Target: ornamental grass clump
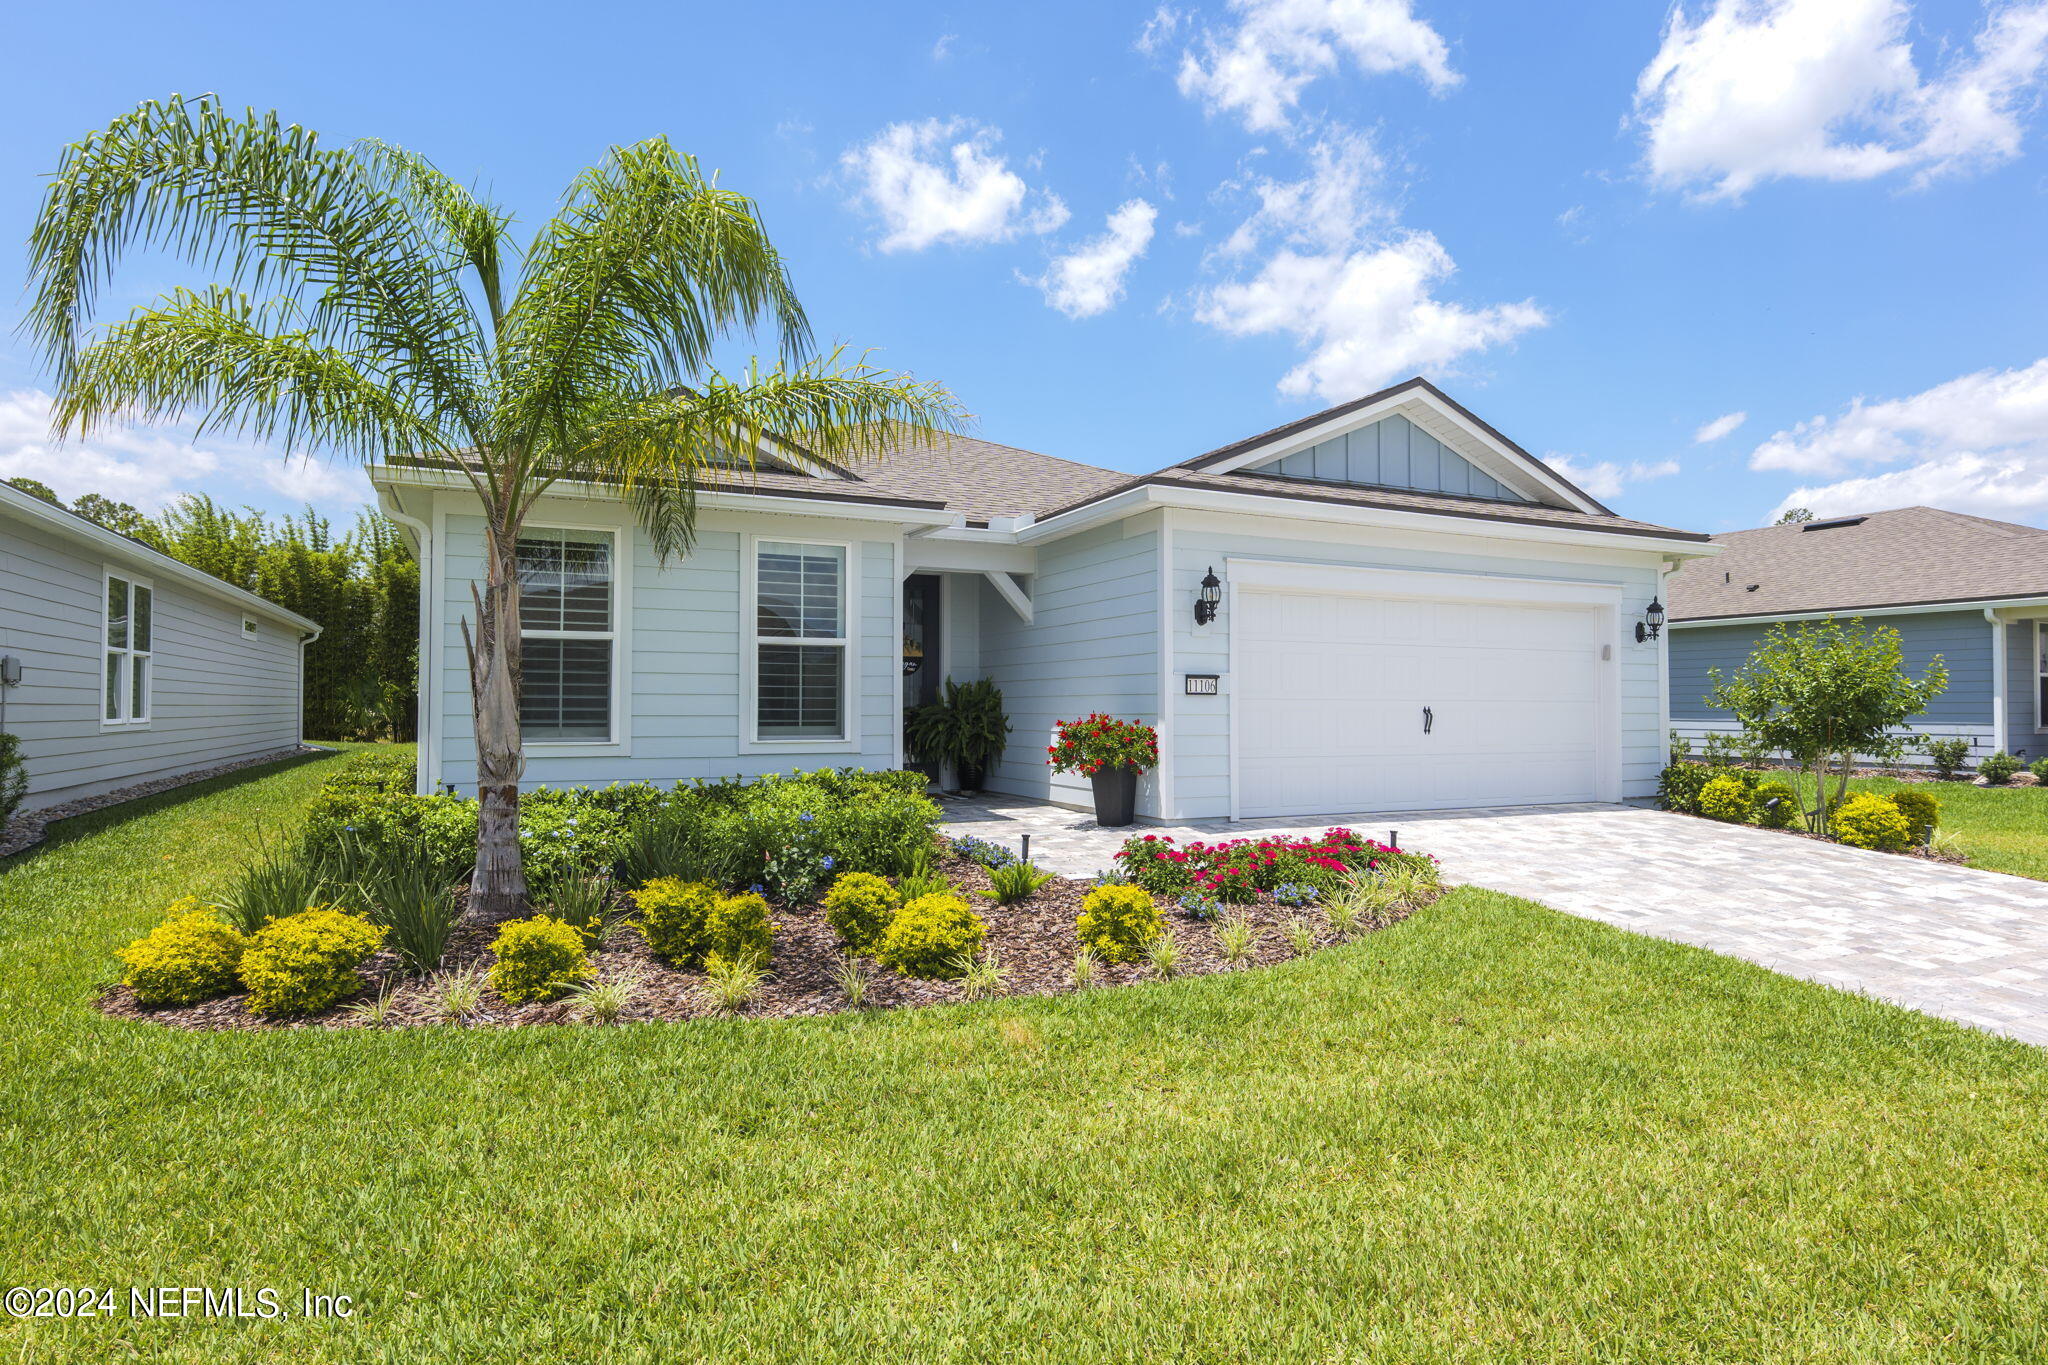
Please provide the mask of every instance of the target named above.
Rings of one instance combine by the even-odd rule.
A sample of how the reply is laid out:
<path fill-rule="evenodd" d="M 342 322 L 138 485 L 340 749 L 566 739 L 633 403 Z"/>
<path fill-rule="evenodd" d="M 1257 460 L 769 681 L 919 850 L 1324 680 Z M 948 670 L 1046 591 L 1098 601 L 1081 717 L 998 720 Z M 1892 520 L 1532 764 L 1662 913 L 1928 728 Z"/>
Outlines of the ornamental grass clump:
<path fill-rule="evenodd" d="M 590 949 L 598 949 L 631 914 L 631 907 L 620 900 L 609 876 L 599 874 L 565 876 L 548 887 L 543 903 L 545 910 L 555 918 L 578 929 Z"/>
<path fill-rule="evenodd" d="M 602 1026 L 619 1023 L 626 1011 L 638 998 L 644 986 L 644 979 L 638 972 L 629 972 L 607 980 L 590 980 L 570 988 L 569 1017 L 576 1022 Z"/>
<path fill-rule="evenodd" d="M 1128 963 L 1141 959 L 1149 945 L 1165 930 L 1164 920 L 1152 896 L 1140 886 L 1105 886 L 1090 891 L 1085 898 L 1075 931 L 1081 943 L 1091 948 L 1103 962 Z"/>
<path fill-rule="evenodd" d="M 186 1005 L 230 993 L 239 986 L 238 969 L 248 943 L 243 934 L 196 898 L 187 896 L 168 906 L 162 923 L 117 953 L 125 969 L 122 982 L 134 991 L 139 1002 L 148 1005 Z"/>
<path fill-rule="evenodd" d="M 489 985 L 508 1003 L 519 1004 L 551 1000 L 593 975 L 585 947 L 585 939 L 578 927 L 543 914 L 505 924 L 491 944 L 495 959 L 489 971 Z"/>
<path fill-rule="evenodd" d="M 719 898 L 718 890 L 708 883 L 683 881 L 670 876 L 650 881 L 630 895 L 638 910 L 638 926 L 651 951 L 677 966 L 691 967 L 701 965 L 708 950 L 707 921 Z"/>
<path fill-rule="evenodd" d="M 1215 926 L 1218 947 L 1225 961 L 1233 965 L 1240 965 L 1250 958 L 1256 945 L 1256 928 L 1241 912 L 1233 911 L 1219 918 Z"/>
<path fill-rule="evenodd" d="M 1703 817 L 1728 823 L 1747 824 L 1755 820 L 1756 810 L 1755 796 L 1747 784 L 1734 776 L 1721 776 L 1708 781 L 1700 791 L 1697 803 L 1698 813 Z"/>
<path fill-rule="evenodd" d="M 986 937 L 986 925 L 961 897 L 953 894 L 935 894 L 908 901 L 895 916 L 873 951 L 879 964 L 908 976 L 930 979 L 946 979 L 954 975 L 959 958 L 979 951 Z"/>
<path fill-rule="evenodd" d="M 1852 797 L 1835 812 L 1831 830 L 1840 842 L 1856 847 L 1893 852 L 1903 851 L 1913 842 L 1913 833 L 1906 816 L 1893 801 L 1871 793 L 1860 793 Z"/>
<path fill-rule="evenodd" d="M 248 1007 L 251 1013 L 272 1017 L 304 1015 L 320 1011 L 359 990 L 363 982 L 356 970 L 383 941 L 386 931 L 363 918 L 331 906 L 315 906 L 274 920 L 252 937 L 240 961 L 239 975 L 249 992 Z"/>
<path fill-rule="evenodd" d="M 852 950 L 858 952 L 869 951 L 882 935 L 902 903 L 896 888 L 881 876 L 853 871 L 837 878 L 824 898 L 823 906 L 826 922 Z"/>
<path fill-rule="evenodd" d="M 1007 906 L 1027 899 L 1054 878 L 1052 873 L 1043 871 L 1031 864 L 1019 862 L 991 870 L 990 877 L 993 897 L 998 904 Z"/>

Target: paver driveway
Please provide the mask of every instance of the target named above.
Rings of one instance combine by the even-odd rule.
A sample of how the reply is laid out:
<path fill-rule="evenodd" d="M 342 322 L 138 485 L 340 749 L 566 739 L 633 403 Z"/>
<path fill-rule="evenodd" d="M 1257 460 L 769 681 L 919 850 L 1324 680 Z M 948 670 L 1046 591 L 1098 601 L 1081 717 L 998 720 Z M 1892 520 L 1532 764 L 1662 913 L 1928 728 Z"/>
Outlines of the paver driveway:
<path fill-rule="evenodd" d="M 1270 822 L 1198 821 L 1176 826 L 1135 826 L 1132 830 L 1211 840 L 1311 830 L 1340 822 L 1379 839 L 1398 827 L 1401 845 L 1437 855 L 1449 880 L 1504 891 L 1620 927 L 1737 956 L 1793 976 L 1855 991 L 2031 1042 L 2048 1044 L 2048 883 L 1840 846 L 1628 806 L 1573 805 Z M 1087 876 L 1106 866 L 1128 830 L 1105 830 L 1075 811 L 1009 798 L 945 800 L 947 833 L 977 835 L 1015 846 L 1021 834 L 1031 834 L 1033 862 L 1068 876 Z"/>

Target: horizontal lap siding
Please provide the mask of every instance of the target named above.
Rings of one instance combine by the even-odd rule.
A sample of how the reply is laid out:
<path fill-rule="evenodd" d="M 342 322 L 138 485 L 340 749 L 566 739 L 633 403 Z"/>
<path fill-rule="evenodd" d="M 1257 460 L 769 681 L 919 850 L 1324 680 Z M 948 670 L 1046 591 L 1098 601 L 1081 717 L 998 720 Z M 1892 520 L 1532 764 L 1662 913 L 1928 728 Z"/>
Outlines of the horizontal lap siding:
<path fill-rule="evenodd" d="M 1030 585 L 1035 621 L 1028 627 L 993 589 L 980 583 L 981 607 L 978 647 L 982 671 L 1000 686 L 1012 727 L 1011 741 L 987 781 L 993 790 L 1086 806 L 1093 801 L 1088 780 L 1076 775 L 1053 775 L 1045 761 L 1056 722 L 1099 711 L 1156 725 L 1158 718 L 1157 647 L 1158 536 L 1135 519 L 1083 533 L 1042 546 Z M 1140 810 L 1149 809 L 1154 799 L 1149 774 L 1140 791 Z"/>
<path fill-rule="evenodd" d="M 1867 625 L 1895 628 L 1900 636 L 1905 669 L 1910 676 L 1921 677 L 1933 656 L 1940 654 L 1949 673 L 1948 688 L 1907 728 L 1919 736 L 1968 738 L 1976 754 L 1988 753 L 1994 743 L 1992 626 L 1979 611 L 1948 611 L 1868 618 Z M 1718 669 L 1723 677 L 1733 676 L 1763 642 L 1769 623 L 1735 623 L 1720 625 L 1671 627 L 1670 706 L 1674 731 L 1697 744 L 1709 733 L 1733 733 L 1738 729 L 1730 713 L 1709 706 L 1705 699 L 1713 685 L 1710 670 Z"/>
<path fill-rule="evenodd" d="M 1663 758 L 1657 650 L 1628 639 L 1629 627 L 1656 593 L 1658 581 L 1652 556 L 1630 566 L 1543 559 L 1540 547 L 1490 549 L 1427 548 L 1410 535 L 1385 536 L 1363 527 L 1347 538 L 1299 539 L 1276 533 L 1264 534 L 1250 518 L 1240 532 L 1176 523 L 1172 530 L 1173 559 L 1169 601 L 1191 605 L 1208 570 L 1227 580 L 1227 560 L 1233 557 L 1293 562 L 1463 573 L 1482 571 L 1503 576 L 1617 583 L 1621 586 L 1619 665 L 1622 782 L 1624 796 L 1651 795 Z M 1229 638 L 1232 611 L 1227 604 L 1217 621 L 1197 628 L 1191 610 L 1168 613 L 1174 625 L 1172 676 L 1170 680 L 1176 813 L 1180 818 L 1216 818 L 1230 815 L 1229 730 Z M 1184 696 L 1181 674 L 1222 674 L 1218 696 Z"/>
<path fill-rule="evenodd" d="M 241 606 L 186 585 L 142 562 L 109 559 L 98 546 L 74 545 L 41 526 L 0 516 L 0 652 L 23 659 L 24 683 L 5 692 L 5 729 L 21 737 L 30 779 L 27 809 L 38 808 L 291 747 L 298 741 L 300 713 L 299 630 L 262 614 L 256 639 L 243 636 Z M 103 728 L 102 573 L 108 565 L 153 583 L 151 721 L 145 726 Z"/>
<path fill-rule="evenodd" d="M 644 780 L 664 785 L 685 779 L 839 766 L 891 767 L 895 759 L 895 676 L 901 652 L 894 638 L 895 543 L 836 531 L 794 532 L 782 526 L 774 533 L 791 539 L 852 540 L 858 543 L 858 631 L 849 653 L 860 680 L 855 712 L 860 750 L 741 752 L 741 618 L 743 531 L 703 529 L 690 556 L 663 566 L 638 530 L 626 531 L 631 547 L 631 602 L 621 647 L 629 680 L 623 701 L 626 742 L 606 753 L 562 755 L 530 745 L 525 780 L 528 785 L 573 786 Z M 440 644 L 442 745 L 440 779 L 468 792 L 475 783 L 474 729 L 465 652 L 459 622 L 474 616 L 469 585 L 483 574 L 481 519 L 449 515 L 444 526 L 443 638 Z M 551 524 L 543 512 L 529 519 L 536 528 Z M 582 525 L 591 517 L 564 518 Z"/>

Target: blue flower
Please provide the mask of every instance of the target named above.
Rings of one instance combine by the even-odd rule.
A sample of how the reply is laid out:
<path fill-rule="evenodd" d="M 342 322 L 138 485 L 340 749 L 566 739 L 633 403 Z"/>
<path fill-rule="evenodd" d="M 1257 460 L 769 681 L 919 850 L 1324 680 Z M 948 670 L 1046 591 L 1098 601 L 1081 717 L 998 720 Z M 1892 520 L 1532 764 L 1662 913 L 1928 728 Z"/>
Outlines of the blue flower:
<path fill-rule="evenodd" d="M 835 859 L 828 855 L 823 858 L 822 863 L 823 867 L 829 871 L 835 867 Z"/>
<path fill-rule="evenodd" d="M 814 818 L 813 814 L 807 812 L 800 814 L 800 820 L 807 823 L 812 822 Z"/>
<path fill-rule="evenodd" d="M 765 890 L 764 886 L 760 883 L 755 883 L 750 886 L 750 892 L 757 895 L 763 894 Z"/>

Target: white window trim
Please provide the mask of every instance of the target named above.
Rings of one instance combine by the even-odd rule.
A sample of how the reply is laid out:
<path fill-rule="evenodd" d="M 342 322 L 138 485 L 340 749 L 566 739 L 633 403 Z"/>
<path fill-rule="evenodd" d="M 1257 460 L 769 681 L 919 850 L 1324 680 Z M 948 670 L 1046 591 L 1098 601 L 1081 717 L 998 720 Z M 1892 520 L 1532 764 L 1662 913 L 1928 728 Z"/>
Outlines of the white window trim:
<path fill-rule="evenodd" d="M 522 738 L 522 748 L 540 758 L 611 755 L 630 752 L 630 725 L 625 706 L 629 695 L 625 682 L 630 673 L 631 542 L 629 528 L 618 525 L 590 524 L 547 518 L 521 529 L 521 536 L 555 530 L 607 535 L 612 540 L 611 630 L 605 632 L 520 630 L 521 639 L 608 639 L 612 645 L 612 678 L 610 714 L 610 734 L 607 739 L 541 740 Z"/>
<path fill-rule="evenodd" d="M 2048 679 L 2048 619 L 2034 620 L 2032 666 L 2029 673 L 2033 688 L 2032 700 L 2035 713 L 2035 732 L 2048 734 L 2048 709 L 2042 706 L 2043 679 Z"/>
<path fill-rule="evenodd" d="M 860 751 L 861 598 L 860 547 L 859 542 L 766 532 L 747 532 L 742 540 L 739 646 L 741 673 L 740 703 L 743 710 L 740 749 L 741 753 L 856 753 Z M 758 733 L 758 668 L 760 647 L 763 643 L 824 645 L 836 644 L 846 652 L 842 675 L 842 733 L 838 738 L 809 737 L 763 740 Z M 758 555 L 761 542 L 840 548 L 844 553 L 845 570 L 842 583 L 842 636 L 833 641 L 761 636 L 758 631 Z"/>
<path fill-rule="evenodd" d="M 153 696 L 156 674 L 153 648 L 156 619 L 155 585 L 152 579 L 113 565 L 103 565 L 99 607 L 102 620 L 100 668 L 96 707 L 102 730 L 129 730 L 149 728 L 154 720 Z M 129 646 L 119 651 L 124 657 L 118 694 L 124 714 L 116 719 L 105 715 L 105 667 L 107 656 L 117 651 L 110 643 L 111 621 L 106 607 L 111 580 L 123 580 L 128 586 Z M 151 649 L 133 649 L 135 615 L 134 594 L 138 587 L 147 591 L 151 598 Z M 132 678 L 134 662 L 138 658 L 148 661 L 143 692 L 143 714 L 138 717 L 125 715 L 132 704 Z"/>

